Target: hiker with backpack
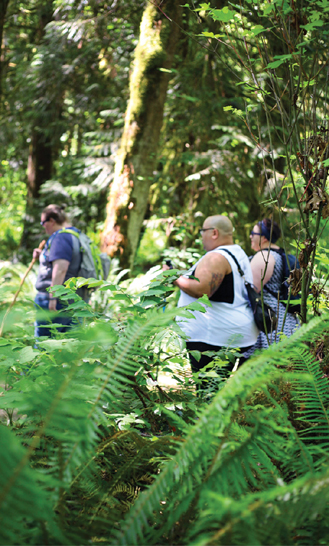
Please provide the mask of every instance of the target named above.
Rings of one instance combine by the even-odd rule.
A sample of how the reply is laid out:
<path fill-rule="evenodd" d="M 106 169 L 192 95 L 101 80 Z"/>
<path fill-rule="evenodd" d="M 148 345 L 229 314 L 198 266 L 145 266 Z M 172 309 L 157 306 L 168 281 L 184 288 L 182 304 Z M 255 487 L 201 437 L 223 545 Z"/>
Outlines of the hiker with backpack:
<path fill-rule="evenodd" d="M 268 218 L 265 218 L 254 226 L 250 235 L 252 249 L 256 252 L 250 263 L 253 276 L 253 283 L 256 291 L 262 294 L 263 300 L 275 313 L 277 321 L 275 330 L 266 334 L 260 331 L 256 344 L 243 356 L 248 357 L 252 355 L 256 349 L 263 349 L 268 347 L 270 343 L 278 342 L 282 333 L 289 337 L 299 326 L 299 321 L 298 316 L 299 306 L 294 305 L 294 297 L 289 293 L 290 291 L 287 279 L 291 270 L 299 267 L 298 260 L 292 255 L 286 255 L 283 249 L 276 244 L 281 235 L 281 231 L 277 223 Z"/>
<path fill-rule="evenodd" d="M 45 336 L 52 337 L 53 331 L 64 332 L 72 325 L 72 317 L 65 315 L 65 305 L 56 298 L 48 289 L 53 286 L 63 284 L 72 277 L 81 277 L 88 279 L 106 280 L 110 269 L 110 258 L 104 253 L 100 253 L 97 245 L 92 242 L 87 235 L 71 225 L 64 211 L 65 206 L 51 204 L 44 209 L 41 215 L 41 224 L 49 238 L 43 249 L 38 248 L 33 250 L 33 259 L 39 258 L 40 264 L 36 285 L 37 293 L 35 300 L 35 308 L 53 312 L 52 318 L 48 317 L 37 318 L 35 326 L 35 337 Z M 77 290 L 77 294 L 88 303 L 92 292 L 86 285 Z M 51 323 L 59 325 L 55 329 L 49 327 Z M 55 311 L 61 311 L 56 316 Z"/>
<path fill-rule="evenodd" d="M 72 318 L 66 315 L 62 312 L 55 316 L 55 312 L 62 310 L 65 306 L 47 289 L 55 285 L 60 285 L 70 278 L 78 275 L 81 260 L 81 256 L 79 239 L 70 233 L 65 233 L 65 228 L 79 233 L 79 230 L 71 225 L 64 211 L 64 207 L 59 205 L 49 204 L 42 212 L 40 222 L 49 238 L 43 250 L 34 249 L 33 254 L 33 258 L 39 258 L 40 265 L 36 283 L 36 287 L 37 293 L 35 299 L 35 304 L 36 308 L 52 312 L 53 316 L 47 320 L 44 316 L 41 318 L 37 317 L 35 325 L 35 337 L 46 336 L 53 337 L 55 329 L 49 327 L 51 322 L 58 325 L 57 331 L 62 332 L 68 329 L 72 323 Z"/>

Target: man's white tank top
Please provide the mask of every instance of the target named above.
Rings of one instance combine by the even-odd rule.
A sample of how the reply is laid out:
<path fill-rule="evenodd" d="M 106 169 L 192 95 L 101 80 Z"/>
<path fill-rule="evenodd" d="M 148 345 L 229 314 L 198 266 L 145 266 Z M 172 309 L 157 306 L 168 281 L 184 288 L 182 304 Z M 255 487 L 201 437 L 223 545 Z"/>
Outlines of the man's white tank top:
<path fill-rule="evenodd" d="M 195 318 L 179 320 L 178 324 L 187 335 L 188 341 L 199 342 L 203 342 L 212 345 L 236 348 L 239 347 L 248 347 L 256 342 L 259 332 L 254 320 L 252 311 L 248 304 L 247 297 L 247 293 L 243 279 L 240 275 L 233 259 L 227 252 L 222 250 L 226 248 L 235 256 L 245 274 L 245 279 L 252 284 L 253 281 L 251 267 L 247 256 L 240 246 L 236 245 L 222 245 L 209 252 L 214 252 L 222 254 L 228 261 L 231 267 L 233 275 L 234 295 L 233 303 L 219 302 L 211 301 L 211 307 L 204 305 L 206 312 L 195 311 L 191 311 Z M 182 291 L 178 303 L 178 307 L 182 307 L 198 300 Z M 192 273 L 203 258 L 202 258 L 183 276 L 188 277 Z"/>

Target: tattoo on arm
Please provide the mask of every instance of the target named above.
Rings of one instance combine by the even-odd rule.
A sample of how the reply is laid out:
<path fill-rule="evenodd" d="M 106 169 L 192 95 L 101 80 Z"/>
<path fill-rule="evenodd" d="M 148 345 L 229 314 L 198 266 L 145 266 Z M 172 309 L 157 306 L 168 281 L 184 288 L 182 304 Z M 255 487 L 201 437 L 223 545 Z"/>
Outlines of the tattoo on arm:
<path fill-rule="evenodd" d="M 212 277 L 210 283 L 209 281 L 210 291 L 210 297 L 214 294 L 221 284 L 224 278 L 224 275 L 222 274 L 216 273 L 212 273 Z"/>

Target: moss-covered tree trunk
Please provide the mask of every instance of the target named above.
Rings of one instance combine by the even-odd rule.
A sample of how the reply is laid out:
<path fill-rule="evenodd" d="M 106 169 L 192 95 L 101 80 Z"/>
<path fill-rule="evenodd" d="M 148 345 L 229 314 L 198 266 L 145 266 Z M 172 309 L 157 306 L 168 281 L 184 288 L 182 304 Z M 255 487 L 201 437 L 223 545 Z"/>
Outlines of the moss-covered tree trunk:
<path fill-rule="evenodd" d="M 152 3 L 148 3 L 141 22 L 139 43 L 136 48 L 132 74 L 130 82 L 130 97 L 126 113 L 123 136 L 115 167 L 115 176 L 110 188 L 105 226 L 102 236 L 103 248 L 112 256 L 118 253 L 122 267 L 132 268 L 139 241 L 142 224 L 147 209 L 149 190 L 153 180 L 153 175 L 156 165 L 157 150 L 163 119 L 164 107 L 170 75 L 169 71 L 172 65 L 179 32 L 179 25 L 181 14 L 180 0 L 164 0 L 161 4 L 161 9 Z"/>

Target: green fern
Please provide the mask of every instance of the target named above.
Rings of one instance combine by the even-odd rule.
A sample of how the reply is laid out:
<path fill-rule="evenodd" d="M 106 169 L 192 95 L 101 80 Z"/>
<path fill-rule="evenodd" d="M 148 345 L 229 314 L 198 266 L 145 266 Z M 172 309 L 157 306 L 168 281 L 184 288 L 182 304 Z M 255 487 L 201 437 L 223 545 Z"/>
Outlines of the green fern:
<path fill-rule="evenodd" d="M 50 537 L 59 543 L 65 543 L 65 538 L 56 522 L 56 516 L 51 502 L 45 488 L 47 480 L 41 473 L 37 473 L 28 467 L 27 463 L 29 458 L 28 450 L 22 447 L 19 440 L 11 432 L 7 427 L 0 426 L 0 440 L 3 447 L 1 459 L 0 486 L 0 544 L 4 545 L 22 543 L 48 543 Z M 35 526 L 35 521 L 39 523 Z"/>
<path fill-rule="evenodd" d="M 172 327 L 175 316 L 189 311 L 157 309 L 159 301 L 147 308 L 124 301 L 118 322 L 115 316 L 104 318 L 77 300 L 71 306 L 72 311 L 85 317 L 83 326 L 60 339 L 40 342 L 36 350 L 20 340 L 4 339 L 0 341 L 1 381 L 9 387 L 1 398 L 2 406 L 16 408 L 20 417 L 12 432 L 0 425 L 0 441 L 8 444 L 8 458 L 14 449 L 16 453 L 9 465 L 6 456 L 1 463 L 2 500 L 0 522 L 13 521 L 5 531 L 0 524 L 1 543 L 46 543 L 77 544 L 103 540 L 109 544 L 247 544 L 303 543 L 305 536 L 315 534 L 315 520 L 326 534 L 326 503 L 320 504 L 318 490 L 326 500 L 328 476 L 324 467 L 328 451 L 326 438 L 328 393 L 326 383 L 305 342 L 316 338 L 329 328 L 329 315 L 316 319 L 285 340 L 246 363 L 229 379 L 208 406 L 188 392 L 167 394 L 148 388 L 146 378 L 153 365 L 161 366 L 161 359 L 152 355 L 152 347 L 164 338 L 160 332 Z M 294 392 L 291 405 L 280 399 L 280 390 L 292 384 Z M 121 416 L 137 416 L 131 430 L 119 430 Z M 34 495 L 43 500 L 40 510 L 37 500 L 26 507 L 28 482 Z M 181 400 L 182 417 L 176 414 L 176 400 Z M 20 493 L 23 497 L 17 501 L 17 515 L 11 519 L 12 510 Z M 180 430 L 181 436 L 173 436 L 171 426 Z M 305 509 L 312 502 L 312 515 Z M 314 430 L 320 430 L 315 445 Z M 60 289 L 70 297 L 69 289 Z"/>
<path fill-rule="evenodd" d="M 94 483 L 88 493 L 103 510 L 105 496 L 98 480 L 93 479 L 97 472 L 97 447 L 102 435 L 99 425 L 108 426 L 102 407 L 113 412 L 126 411 L 127 404 L 139 399 L 134 389 L 133 376 L 140 367 L 138 357 L 139 345 L 155 331 L 168 325 L 176 314 L 175 310 L 166 314 L 158 311 L 143 311 L 143 316 L 130 321 L 118 342 L 117 335 L 109 323 L 90 323 L 81 330 L 72 331 L 70 339 L 49 340 L 37 343 L 39 350 L 30 349 L 20 376 L 13 373 L 13 360 L 24 351 L 22 345 L 4 340 L 1 345 L 8 357 L 3 363 L 2 374 L 11 387 L 1 400 L 6 407 L 16 407 L 23 425 L 20 437 L 27 447 L 19 464 L 18 476 L 22 475 L 31 463 L 35 468 L 37 482 L 41 468 L 47 469 L 48 480 L 44 485 L 48 491 L 48 501 L 62 516 L 61 526 L 71 542 L 80 542 L 81 537 L 78 532 L 75 538 L 71 536 L 72 530 L 65 525 L 66 502 L 72 502 L 72 493 L 79 485 L 85 492 L 88 479 Z M 167 452 L 166 441 L 160 439 L 161 451 L 157 443 L 152 443 L 152 449 L 140 445 L 137 452 L 119 473 L 123 480 L 129 473 L 148 463 L 151 455 L 159 458 L 160 452 Z M 16 494 L 15 483 L 8 479 L 4 486 L 3 505 L 13 507 L 8 500 Z M 115 498 L 114 488 L 121 486 L 115 479 L 110 490 L 106 492 L 106 499 Z M 10 511 L 3 509 L 0 518 L 4 521 L 10 518 Z M 39 452 L 47 461 L 47 467 L 40 467 Z M 42 525 L 34 521 L 35 529 Z M 40 516 L 43 526 L 47 520 Z"/>
<path fill-rule="evenodd" d="M 300 372 L 309 376 L 309 380 L 295 381 L 293 386 L 294 398 L 298 402 L 298 406 L 296 419 L 300 421 L 302 429 L 300 432 L 305 441 L 311 441 L 318 440 L 325 450 L 329 445 L 329 439 L 327 435 L 329 428 L 329 414 L 328 410 L 329 404 L 329 387 L 327 378 L 320 369 L 319 362 L 314 359 L 313 355 L 305 350 L 299 352 L 293 351 L 295 356 L 294 361 L 294 368 Z"/>
<path fill-rule="evenodd" d="M 290 338 L 285 340 L 244 365 L 215 397 L 211 404 L 206 408 L 195 425 L 191 427 L 173 460 L 168 462 L 160 475 L 148 491 L 142 494 L 133 508 L 121 533 L 116 536 L 119 544 L 154 544 L 161 541 L 161 537 L 171 533 L 175 525 L 182 526 L 185 517 L 188 521 L 198 513 L 205 501 L 202 496 L 203 491 L 213 492 L 215 483 L 222 490 L 230 491 L 233 496 L 242 492 L 241 485 L 247 477 L 252 487 L 256 487 L 258 479 L 262 481 L 262 488 L 269 488 L 273 482 L 273 465 L 265 464 L 269 457 L 283 457 L 287 432 L 292 439 L 296 433 L 284 418 L 284 426 L 280 428 L 277 418 L 268 422 L 268 441 L 265 445 L 263 439 L 264 428 L 259 427 L 260 435 L 250 436 L 249 447 L 246 441 L 246 449 L 234 450 L 236 460 L 227 457 L 232 419 L 247 399 L 257 388 L 273 383 L 282 376 L 282 367 L 291 363 L 289 348 L 299 352 L 305 349 L 304 341 L 319 334 L 328 327 L 328 315 L 302 328 Z M 151 521 L 160 521 L 159 508 L 161 500 L 167 502 L 163 511 L 162 525 L 152 526 Z M 217 464 L 220 476 L 211 481 L 212 488 L 208 488 L 206 477 L 215 470 Z M 262 447 L 261 464 L 265 465 L 263 473 L 256 470 L 254 462 Z M 228 478 L 225 471 L 232 465 L 232 472 Z M 276 368 L 274 364 L 280 364 L 281 369 Z M 150 526 L 144 526 L 147 520 Z M 258 419 L 254 424 L 259 426 Z"/>

